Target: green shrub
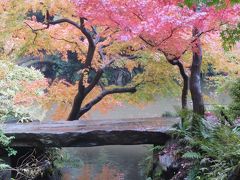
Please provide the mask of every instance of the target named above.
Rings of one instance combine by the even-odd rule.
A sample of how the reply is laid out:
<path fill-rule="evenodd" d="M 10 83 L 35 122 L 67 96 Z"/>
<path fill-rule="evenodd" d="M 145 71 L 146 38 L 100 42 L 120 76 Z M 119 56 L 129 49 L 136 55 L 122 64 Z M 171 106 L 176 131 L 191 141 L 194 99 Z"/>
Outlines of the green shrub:
<path fill-rule="evenodd" d="M 7 152 L 8 156 L 11 156 L 16 155 L 17 152 L 12 148 L 11 149 L 10 144 L 12 140 L 13 139 L 15 138 L 13 137 L 8 137 L 4 134 L 2 130 L 0 130 L 0 147 Z M 7 164 L 1 159 L 0 160 L 0 171 L 6 169 L 10 168 L 11 167 Z"/>
<path fill-rule="evenodd" d="M 239 117 L 240 117 L 240 79 L 239 79 L 231 86 L 230 93 L 231 96 L 233 101 L 232 102 L 229 107 L 229 110 L 231 115 L 233 119 L 235 119 Z"/>
<path fill-rule="evenodd" d="M 194 129 L 195 133 L 189 132 L 190 128 L 190 123 L 185 122 L 181 129 L 179 129 L 174 133 L 178 133 L 180 138 L 179 142 L 181 142 L 182 146 L 185 147 L 185 151 L 181 152 L 182 153 L 181 157 L 185 159 L 189 159 L 193 161 L 195 165 L 188 173 L 188 179 L 211 179 L 220 180 L 227 179 L 234 170 L 239 166 L 240 158 L 240 127 L 233 128 L 229 126 L 219 124 L 217 125 L 204 119 L 199 119 L 199 127 Z M 188 117 L 186 111 L 184 116 L 190 118 L 192 113 Z"/>
<path fill-rule="evenodd" d="M 22 90 L 23 86 L 21 82 L 25 81 L 26 82 L 32 82 L 36 80 L 43 80 L 44 76 L 38 71 L 34 69 L 30 68 L 22 67 L 12 64 L 12 63 L 0 60 L 0 88 L 1 86 L 0 93 L 0 122 L 12 120 L 31 119 L 31 114 L 32 110 L 27 108 L 24 106 L 16 105 L 13 100 L 15 95 Z"/>

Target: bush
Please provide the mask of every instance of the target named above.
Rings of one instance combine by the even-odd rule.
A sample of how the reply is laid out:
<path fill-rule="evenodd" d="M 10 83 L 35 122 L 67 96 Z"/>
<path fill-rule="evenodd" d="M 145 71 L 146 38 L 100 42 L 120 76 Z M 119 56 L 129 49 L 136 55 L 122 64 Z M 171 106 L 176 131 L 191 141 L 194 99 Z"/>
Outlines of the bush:
<path fill-rule="evenodd" d="M 233 128 L 229 126 L 220 124 L 212 124 L 205 119 L 201 119 L 198 128 L 196 128 L 194 133 L 189 133 L 189 128 L 178 130 L 181 134 L 179 142 L 181 147 L 185 147 L 182 153 L 181 158 L 190 160 L 194 163 L 194 167 L 189 170 L 187 179 L 191 180 L 200 179 L 214 179 L 219 180 L 228 179 L 235 170 L 239 165 L 240 159 L 240 127 Z"/>
<path fill-rule="evenodd" d="M 41 80 L 45 81 L 44 80 L 44 76 L 38 71 L 34 69 L 30 68 L 22 67 L 12 64 L 12 63 L 0 60 L 0 88 L 1 86 L 0 93 L 0 121 L 18 120 L 25 119 L 30 119 L 31 117 L 31 110 L 27 109 L 24 105 L 19 104 L 17 105 L 14 101 L 14 99 L 18 93 L 20 93 L 25 94 L 21 92 L 23 92 L 25 87 L 23 83 L 29 83 Z M 41 89 L 40 88 L 38 93 L 37 91 L 35 94 L 40 93 Z"/>
<path fill-rule="evenodd" d="M 230 94 L 233 100 L 229 107 L 229 110 L 231 115 L 233 119 L 235 119 L 239 117 L 240 117 L 240 79 L 238 79 L 235 83 L 232 84 L 234 85 L 232 85 L 230 90 Z"/>

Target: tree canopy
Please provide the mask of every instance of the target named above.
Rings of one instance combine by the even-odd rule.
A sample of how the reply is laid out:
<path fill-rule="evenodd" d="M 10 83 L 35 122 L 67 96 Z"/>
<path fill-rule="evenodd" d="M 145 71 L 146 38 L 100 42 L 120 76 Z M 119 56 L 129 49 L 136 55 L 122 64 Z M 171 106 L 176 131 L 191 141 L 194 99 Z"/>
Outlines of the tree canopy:
<path fill-rule="evenodd" d="M 157 89 L 175 89 L 184 81 L 182 97 L 183 107 L 185 107 L 188 88 L 188 81 L 193 72 L 191 68 L 195 61 L 189 56 L 191 52 L 200 57 L 200 40 L 203 47 L 204 61 L 206 69 L 209 64 L 214 64 L 220 71 L 226 67 L 233 67 L 232 73 L 238 74 L 239 70 L 222 49 L 220 35 L 227 29 L 238 28 L 240 5 L 229 1 L 189 1 L 173 0 L 169 1 L 161 0 L 131 1 L 109 0 L 105 1 L 97 0 L 82 0 L 60 1 L 54 2 L 49 0 L 35 1 L 17 1 L 1 1 L 0 9 L 2 22 L 1 27 L 2 33 L 0 41 L 3 46 L 1 56 L 16 58 L 24 56 L 38 56 L 42 57 L 46 54 L 58 54 L 67 61 L 69 52 L 73 52 L 77 55 L 77 59 L 82 63 L 77 85 L 71 85 L 64 81 L 54 82 L 48 92 L 49 99 L 44 101 L 48 104 L 54 100 L 74 105 L 77 109 L 74 118 L 69 119 L 75 119 L 83 115 L 79 112 L 80 110 L 84 114 L 100 101 L 106 104 L 120 104 L 114 100 L 106 100 L 104 96 L 121 92 L 135 92 L 138 88 L 141 93 L 136 93 L 135 98 L 144 99 L 151 99 L 151 95 L 155 93 L 163 93 Z M 143 73 L 136 74 L 132 79 L 132 83 L 124 87 L 109 86 L 102 81 L 107 68 L 113 66 L 122 67 L 132 72 L 134 68 L 144 68 Z M 177 66 L 182 77 L 182 81 L 176 71 L 171 71 L 169 66 L 162 62 L 164 56 L 171 65 Z M 76 91 L 81 94 L 82 100 L 75 106 L 71 98 Z M 168 78 L 172 79 L 171 84 L 162 81 Z M 132 103 L 137 99 L 131 98 Z M 198 31 L 193 34 L 194 28 Z"/>

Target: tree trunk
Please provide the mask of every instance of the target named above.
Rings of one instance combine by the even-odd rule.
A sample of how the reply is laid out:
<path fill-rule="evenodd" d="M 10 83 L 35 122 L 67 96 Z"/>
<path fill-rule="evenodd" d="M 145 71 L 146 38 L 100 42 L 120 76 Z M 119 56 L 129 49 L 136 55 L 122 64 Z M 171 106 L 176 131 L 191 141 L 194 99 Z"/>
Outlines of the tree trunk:
<path fill-rule="evenodd" d="M 83 101 L 85 97 L 84 90 L 85 92 L 85 88 L 83 84 L 83 74 L 79 75 L 81 76 L 80 81 L 79 79 L 78 92 L 76 96 L 75 96 L 71 111 L 69 115 L 67 120 L 69 121 L 78 120 L 79 116 L 79 114 L 81 107 Z"/>
<path fill-rule="evenodd" d="M 202 57 L 202 52 L 200 39 L 198 38 L 195 43 L 193 49 L 193 57 L 191 69 L 190 84 L 190 89 L 193 105 L 193 112 L 201 116 L 203 116 L 205 111 L 203 97 L 202 98 L 201 82 L 200 75 L 201 71 Z M 198 35 L 198 30 L 195 28 L 193 31 L 193 35 L 194 37 L 197 33 Z"/>
<path fill-rule="evenodd" d="M 181 97 L 182 105 L 182 109 L 187 109 L 187 98 L 189 86 L 189 78 L 185 71 L 183 64 L 179 61 L 178 60 L 178 65 L 180 72 L 181 75 L 183 80 L 182 96 Z"/>
<path fill-rule="evenodd" d="M 182 94 L 182 98 L 181 96 L 182 104 L 182 109 L 187 109 L 188 108 L 187 104 L 187 100 L 188 90 L 189 86 L 188 88 L 189 84 L 188 86 L 189 82 L 188 84 L 189 80 L 187 79 L 189 79 L 187 75 L 186 77 L 183 78 L 184 84 L 183 83 Z"/>
<path fill-rule="evenodd" d="M 70 121 L 78 120 L 78 115 L 80 110 L 81 104 L 82 106 L 83 99 L 82 95 L 78 93 L 75 97 L 74 100 L 74 104 L 73 102 L 72 108 L 67 120 Z"/>
<path fill-rule="evenodd" d="M 180 59 L 177 59 L 173 60 L 168 60 L 169 63 L 173 65 L 177 65 L 179 69 L 181 76 L 183 80 L 182 96 L 181 97 L 182 109 L 187 109 L 187 98 L 189 86 L 189 78 Z"/>

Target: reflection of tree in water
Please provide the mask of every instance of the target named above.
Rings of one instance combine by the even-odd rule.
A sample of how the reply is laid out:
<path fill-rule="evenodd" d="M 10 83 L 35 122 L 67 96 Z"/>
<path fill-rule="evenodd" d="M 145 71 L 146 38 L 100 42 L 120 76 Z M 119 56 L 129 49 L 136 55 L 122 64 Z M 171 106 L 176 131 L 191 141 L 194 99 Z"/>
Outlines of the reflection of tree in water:
<path fill-rule="evenodd" d="M 76 178 L 79 180 L 113 180 L 123 180 L 124 178 L 124 174 L 120 172 L 114 167 L 107 165 L 102 166 L 102 168 L 97 174 L 93 176 L 92 169 L 90 165 L 86 165 L 82 168 L 81 173 L 82 174 L 78 177 Z M 62 178 L 64 180 L 71 180 L 71 175 L 69 174 L 64 174 Z"/>
<path fill-rule="evenodd" d="M 118 145 L 116 146 L 106 146 L 92 147 L 70 148 L 64 148 L 63 150 L 70 154 L 73 157 L 79 157 L 84 164 L 84 165 L 77 168 L 64 168 L 62 172 L 64 174 L 69 174 L 69 178 L 70 177 L 75 180 L 78 176 L 82 175 L 82 169 L 85 165 L 89 165 L 91 169 L 91 180 L 95 180 L 94 177 L 98 175 L 102 170 L 104 166 L 108 166 L 111 170 L 113 166 L 113 168 L 122 174 L 124 174 L 124 178 L 127 180 L 145 180 L 145 175 L 142 168 L 144 168 L 140 164 L 146 156 L 148 150 L 151 146 L 147 145 L 127 146 Z M 101 179 L 104 180 L 106 179 Z"/>

